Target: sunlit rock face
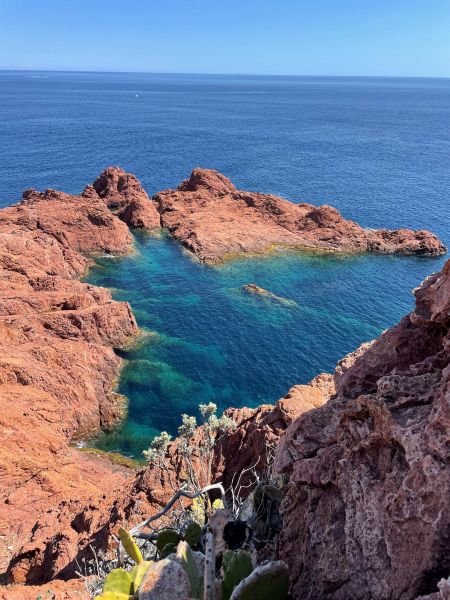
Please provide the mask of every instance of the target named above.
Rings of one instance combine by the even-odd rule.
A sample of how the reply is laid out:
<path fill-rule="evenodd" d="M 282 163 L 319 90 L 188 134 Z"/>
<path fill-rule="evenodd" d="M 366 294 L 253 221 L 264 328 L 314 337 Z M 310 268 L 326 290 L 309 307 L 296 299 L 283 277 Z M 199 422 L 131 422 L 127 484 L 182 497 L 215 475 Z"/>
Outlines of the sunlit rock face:
<path fill-rule="evenodd" d="M 153 197 L 161 216 L 161 223 L 178 240 L 201 260 L 210 263 L 217 263 L 235 255 L 267 252 L 276 246 L 335 252 L 370 252 L 388 254 L 411 254 L 435 256 L 445 253 L 445 248 L 436 236 L 426 231 L 413 231 L 405 229 L 391 230 L 368 230 L 351 221 L 344 219 L 337 209 L 327 205 L 317 206 L 307 203 L 296 204 L 273 195 L 240 191 L 223 175 L 215 171 L 206 169 L 195 169 L 188 180 L 182 182 L 177 189 L 161 191 Z"/>
<path fill-rule="evenodd" d="M 8 541 L 0 557 L 3 571 L 9 566 L 9 579 L 22 582 L 39 582 L 61 576 L 77 555 L 79 545 L 89 539 L 89 532 L 96 528 L 112 491 L 129 481 L 130 474 L 104 460 L 81 453 L 68 445 L 74 436 L 92 435 L 101 428 L 110 429 L 124 417 L 125 400 L 113 391 L 121 361 L 112 349 L 125 344 L 138 333 L 136 322 L 127 302 L 114 302 L 108 290 L 80 282 L 78 278 L 84 274 L 90 262 L 88 255 L 97 253 L 122 254 L 130 252 L 132 237 L 126 224 L 113 215 L 104 201 L 93 190 L 85 195 L 75 196 L 51 190 L 42 193 L 27 189 L 20 203 L 0 211 L 0 359 L 1 438 L 0 465 L 2 473 L 2 500 L 0 512 L 0 529 Z M 77 515 L 84 511 L 86 516 L 75 524 Z"/>
<path fill-rule="evenodd" d="M 78 562 L 89 553 L 89 544 L 106 549 L 118 525 L 132 523 L 160 509 L 186 477 L 186 467 L 178 451 L 179 439 L 169 447 L 166 468 L 145 467 L 137 475 L 102 458 L 82 453 L 69 444 L 77 436 L 111 428 L 124 416 L 124 402 L 113 390 L 121 362 L 113 349 L 127 344 L 139 331 L 128 303 L 114 301 L 107 289 L 79 282 L 90 263 L 89 254 L 124 254 L 130 251 L 133 239 L 126 224 L 155 230 L 161 223 L 203 260 L 215 262 L 234 252 L 265 251 L 272 244 L 280 244 L 280 230 L 297 246 L 299 234 L 312 248 L 344 250 L 359 251 L 395 251 L 438 254 L 444 249 L 430 233 L 368 232 L 341 218 L 333 209 L 293 204 L 271 196 L 236 191 L 230 181 L 215 172 L 198 170 L 176 191 L 160 192 L 152 204 L 134 177 L 112 167 L 78 197 L 51 190 L 41 193 L 29 189 L 20 204 L 0 211 L 0 365 L 2 502 L 0 512 L 0 529 L 9 542 L 0 559 L 10 581 L 32 583 L 74 577 Z M 416 310 L 398 325 L 340 362 L 333 377 L 322 374 L 307 385 L 296 385 L 278 403 L 253 409 L 229 409 L 227 414 L 237 424 L 215 446 L 210 478 L 230 486 L 236 475 L 253 467 L 262 474 L 272 460 L 272 451 L 278 446 L 275 465 L 287 482 L 280 553 L 290 566 L 293 597 L 320 598 L 409 598 L 435 592 L 438 580 L 449 573 L 449 351 L 450 263 L 440 273 L 428 278 L 416 293 Z M 217 238 L 211 235 L 209 217 L 218 212 Z M 225 233 L 235 227 L 243 234 L 240 245 Z M 192 453 L 193 468 L 201 469 L 201 455 Z M 79 590 L 71 584 L 60 592 L 75 595 Z M 380 239 L 395 241 L 394 246 L 379 246 Z M 197 429 L 193 442 L 201 440 L 204 431 Z M 222 200 L 229 213 L 216 210 Z"/>
<path fill-rule="evenodd" d="M 160 217 L 155 205 L 149 198 L 147 194 L 135 176 L 122 170 L 120 167 L 107 167 L 92 184 L 84 191 L 83 195 L 89 195 L 93 190 L 122 221 L 132 228 L 143 229 L 150 231 L 160 229 Z"/>

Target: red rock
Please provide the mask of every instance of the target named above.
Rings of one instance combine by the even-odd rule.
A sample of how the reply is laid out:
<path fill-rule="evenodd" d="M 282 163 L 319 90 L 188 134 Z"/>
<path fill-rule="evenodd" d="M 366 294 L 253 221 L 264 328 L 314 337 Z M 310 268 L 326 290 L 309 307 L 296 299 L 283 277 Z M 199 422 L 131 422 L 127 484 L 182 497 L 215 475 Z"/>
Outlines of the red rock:
<path fill-rule="evenodd" d="M 25 586 L 19 585 L 9 586 L 5 588 L 0 588 L 0 600 L 89 600 L 90 596 L 82 580 L 67 581 L 55 580 L 48 584 L 40 586 Z"/>
<path fill-rule="evenodd" d="M 306 385 L 298 385 L 291 388 L 286 396 L 273 405 L 264 405 L 254 409 L 245 408 L 237 409 L 229 409 L 224 413 L 234 420 L 236 428 L 231 430 L 224 435 L 220 435 L 214 449 L 211 467 L 211 482 L 220 481 L 227 490 L 240 479 L 243 495 L 249 493 L 252 489 L 244 487 L 249 483 L 250 474 L 239 477 L 246 469 L 253 468 L 259 474 L 265 473 L 273 459 L 275 448 L 280 437 L 286 429 L 298 416 L 323 404 L 335 390 L 331 375 L 321 374 Z M 170 446 L 165 464 L 162 469 L 149 466 L 139 473 L 135 481 L 132 497 L 140 495 L 150 504 L 164 506 L 174 493 L 174 482 L 181 482 L 187 479 L 188 468 L 180 453 L 180 440 L 176 439 Z M 202 486 L 211 483 L 205 479 L 204 459 L 195 449 L 190 458 L 197 477 Z M 198 448 L 203 442 L 203 429 L 199 426 L 190 444 L 194 448 Z"/>
<path fill-rule="evenodd" d="M 416 254 L 433 256 L 445 253 L 445 248 L 436 236 L 426 231 L 396 230 L 368 230 L 343 218 L 335 208 L 328 206 L 316 206 L 305 203 L 295 204 L 273 195 L 240 191 L 225 177 L 213 170 L 194 169 L 189 180 L 184 181 L 176 190 L 164 190 L 153 197 L 161 216 L 161 223 L 171 234 L 202 261 L 216 263 L 238 254 L 267 252 L 276 247 L 284 247 L 333 252 L 362 252 Z"/>
<path fill-rule="evenodd" d="M 76 278 L 85 273 L 90 261 L 87 255 L 95 253 L 124 253 L 130 250 L 132 238 L 126 225 L 111 213 L 104 202 L 97 195 L 75 196 L 49 190 L 43 193 L 28 190 L 19 204 L 0 211 L 0 397 L 2 405 L 0 416 L 0 459 L 1 485 L 0 530 L 3 537 L 0 552 L 2 572 L 7 566 L 10 580 L 20 582 L 40 582 L 59 576 L 60 571 L 74 572 L 74 566 L 69 568 L 80 548 L 89 541 L 96 524 L 75 530 L 72 524 L 74 517 L 93 502 L 99 515 L 109 511 L 115 500 L 110 494 L 131 479 L 130 471 L 113 465 L 108 461 L 84 454 L 68 445 L 75 436 L 91 434 L 103 427 L 110 428 L 124 416 L 124 399 L 114 393 L 114 385 L 121 362 L 112 349 L 126 344 L 138 331 L 128 303 L 113 302 L 109 290 L 81 283 Z"/>
<path fill-rule="evenodd" d="M 147 194 L 135 176 L 124 171 L 118 167 L 109 167 L 103 171 L 99 177 L 95 180 L 92 187 L 86 189 L 84 193 L 86 195 L 90 194 L 90 190 L 94 190 L 103 201 L 105 201 L 108 207 L 116 212 L 117 216 L 131 227 L 149 230 L 156 230 L 160 228 L 160 217 L 155 205 L 149 198 Z"/>
<path fill-rule="evenodd" d="M 450 352 L 450 261 L 441 272 L 427 279 L 415 293 L 417 301 L 415 311 L 372 343 L 364 346 L 339 363 L 335 377 L 337 395 L 325 405 L 300 417 L 292 423 L 279 443 L 276 458 L 276 468 L 288 477 L 287 494 L 282 507 L 284 522 L 280 545 L 282 557 L 290 566 L 293 597 L 342 599 L 346 598 L 409 599 L 435 592 L 438 581 L 450 573 L 450 502 Z"/>

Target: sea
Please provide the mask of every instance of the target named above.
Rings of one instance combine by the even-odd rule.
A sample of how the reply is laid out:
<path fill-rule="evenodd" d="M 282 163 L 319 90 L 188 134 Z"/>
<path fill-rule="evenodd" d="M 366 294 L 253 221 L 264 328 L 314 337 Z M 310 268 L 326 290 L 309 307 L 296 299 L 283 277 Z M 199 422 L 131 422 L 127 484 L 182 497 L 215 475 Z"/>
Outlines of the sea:
<path fill-rule="evenodd" d="M 450 80 L 410 78 L 238 76 L 64 72 L 1 71 L 0 76 L 0 207 L 17 202 L 25 188 L 54 188 L 77 194 L 108 165 L 118 165 L 138 176 L 150 196 L 163 189 L 176 187 L 198 166 L 222 171 L 240 189 L 276 194 L 293 201 L 337 206 L 344 216 L 368 228 L 429 228 L 450 246 Z M 122 258 L 99 257 L 85 280 L 111 289 L 114 298 L 130 302 L 143 333 L 139 343 L 119 354 L 125 359 L 118 390 L 129 398 L 128 419 L 115 431 L 98 437 L 96 446 L 138 458 L 158 432 L 165 430 L 175 435 L 183 412 L 198 416 L 198 404 L 215 402 L 220 412 L 229 407 L 255 406 L 276 401 L 294 384 L 305 383 L 320 372 L 331 372 L 338 360 L 401 319 L 414 305 L 412 291 L 426 276 L 440 269 L 446 258 L 383 256 L 322 256 L 282 250 L 266 256 L 237 259 L 215 267 L 202 265 L 167 235 L 154 236 L 135 233 L 136 253 Z M 289 302 L 278 302 L 244 292 L 243 284 L 258 284 Z"/>

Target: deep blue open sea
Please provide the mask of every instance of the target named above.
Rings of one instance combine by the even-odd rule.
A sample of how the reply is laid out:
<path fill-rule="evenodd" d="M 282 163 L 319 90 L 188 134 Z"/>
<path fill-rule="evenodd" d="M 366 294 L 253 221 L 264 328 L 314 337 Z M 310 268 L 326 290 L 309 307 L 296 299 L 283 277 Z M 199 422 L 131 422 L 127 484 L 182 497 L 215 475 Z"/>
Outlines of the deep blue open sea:
<path fill-rule="evenodd" d="M 117 164 L 137 175 L 150 195 L 164 188 L 176 186 L 197 166 L 219 169 L 240 188 L 278 194 L 291 200 L 331 204 L 364 226 L 429 228 L 450 245 L 450 79 L 431 79 L 276 77 L 23 72 L 0 72 L 0 207 L 18 201 L 24 188 L 55 188 L 77 193 L 107 165 Z M 215 268 L 197 264 L 173 240 L 137 234 L 136 254 L 120 259 L 100 259 L 87 280 L 111 288 L 115 298 L 130 301 L 141 327 L 149 333 L 138 347 L 122 354 L 127 360 L 119 387 L 130 399 L 129 418 L 121 429 L 98 440 L 101 447 L 139 456 L 156 432 L 165 429 L 175 433 L 182 412 L 194 413 L 199 402 L 215 401 L 221 408 L 274 402 L 293 384 L 305 382 L 319 372 L 332 370 L 337 360 L 400 319 L 413 305 L 411 290 L 430 273 L 439 269 L 446 259 L 370 256 L 346 257 L 321 257 L 289 252 L 235 261 Z M 285 306 L 244 293 L 240 286 L 253 282 L 296 303 Z"/>

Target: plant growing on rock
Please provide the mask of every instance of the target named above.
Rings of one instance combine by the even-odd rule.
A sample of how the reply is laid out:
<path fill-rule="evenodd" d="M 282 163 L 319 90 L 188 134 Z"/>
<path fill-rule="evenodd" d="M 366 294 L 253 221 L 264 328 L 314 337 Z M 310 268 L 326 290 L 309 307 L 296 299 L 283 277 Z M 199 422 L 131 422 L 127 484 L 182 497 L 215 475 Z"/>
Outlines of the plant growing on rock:
<path fill-rule="evenodd" d="M 149 463 L 159 464 L 161 467 L 161 462 L 164 458 L 166 454 L 168 448 L 172 439 L 170 434 L 164 431 L 162 431 L 159 435 L 155 436 L 150 445 L 148 449 L 143 451 L 143 455 L 144 455 Z"/>
<path fill-rule="evenodd" d="M 139 548 L 131 535 L 125 529 L 119 528 L 119 535 L 121 543 L 131 559 L 136 563 L 130 572 L 120 567 L 109 572 L 104 581 L 101 595 L 97 596 L 98 600 L 126 600 L 133 598 L 134 594 L 138 592 L 140 585 L 146 573 L 152 564 L 152 561 L 145 561 Z"/>
<path fill-rule="evenodd" d="M 241 484 L 241 472 L 235 489 L 230 490 L 231 507 L 227 502 L 225 491 L 220 483 L 210 484 L 215 446 L 225 433 L 236 425 L 228 416 L 217 417 L 217 405 L 210 403 L 198 406 L 203 424 L 198 428 L 195 417 L 184 414 L 178 431 L 179 439 L 172 447 L 170 434 L 163 432 L 155 437 L 145 455 L 151 464 L 170 472 L 170 462 L 175 455 L 182 463 L 186 475 L 184 484 L 174 494 L 165 507 L 133 528 L 129 533 L 124 530 L 119 531 L 120 542 L 119 557 L 122 546 L 135 564 L 130 572 L 120 568 L 110 572 L 104 581 L 102 600 L 120 600 L 133 597 L 140 600 L 157 600 L 175 597 L 206 600 L 241 600 L 266 598 L 272 600 L 286 600 L 289 583 L 286 565 L 277 561 L 258 566 L 258 553 L 267 531 L 273 529 L 272 522 L 275 514 L 272 504 L 278 505 L 283 495 L 270 477 L 261 479 L 252 468 L 246 469 L 245 483 Z M 137 545 L 136 539 L 143 540 L 143 548 L 150 544 L 152 561 L 145 561 L 146 552 Z M 260 537 L 253 540 L 253 525 L 260 523 Z M 155 528 L 154 523 L 164 517 L 165 525 L 162 529 Z M 220 497 L 212 501 L 211 492 L 220 492 Z M 191 501 L 187 509 L 180 501 L 185 498 Z M 171 509 L 173 518 L 168 526 L 167 515 Z M 174 509 L 175 503 L 181 503 L 182 517 L 178 508 Z M 248 486 L 257 487 L 249 497 Z M 242 489 L 248 498 L 244 501 L 240 496 Z M 147 527 L 151 533 L 144 532 Z"/>

